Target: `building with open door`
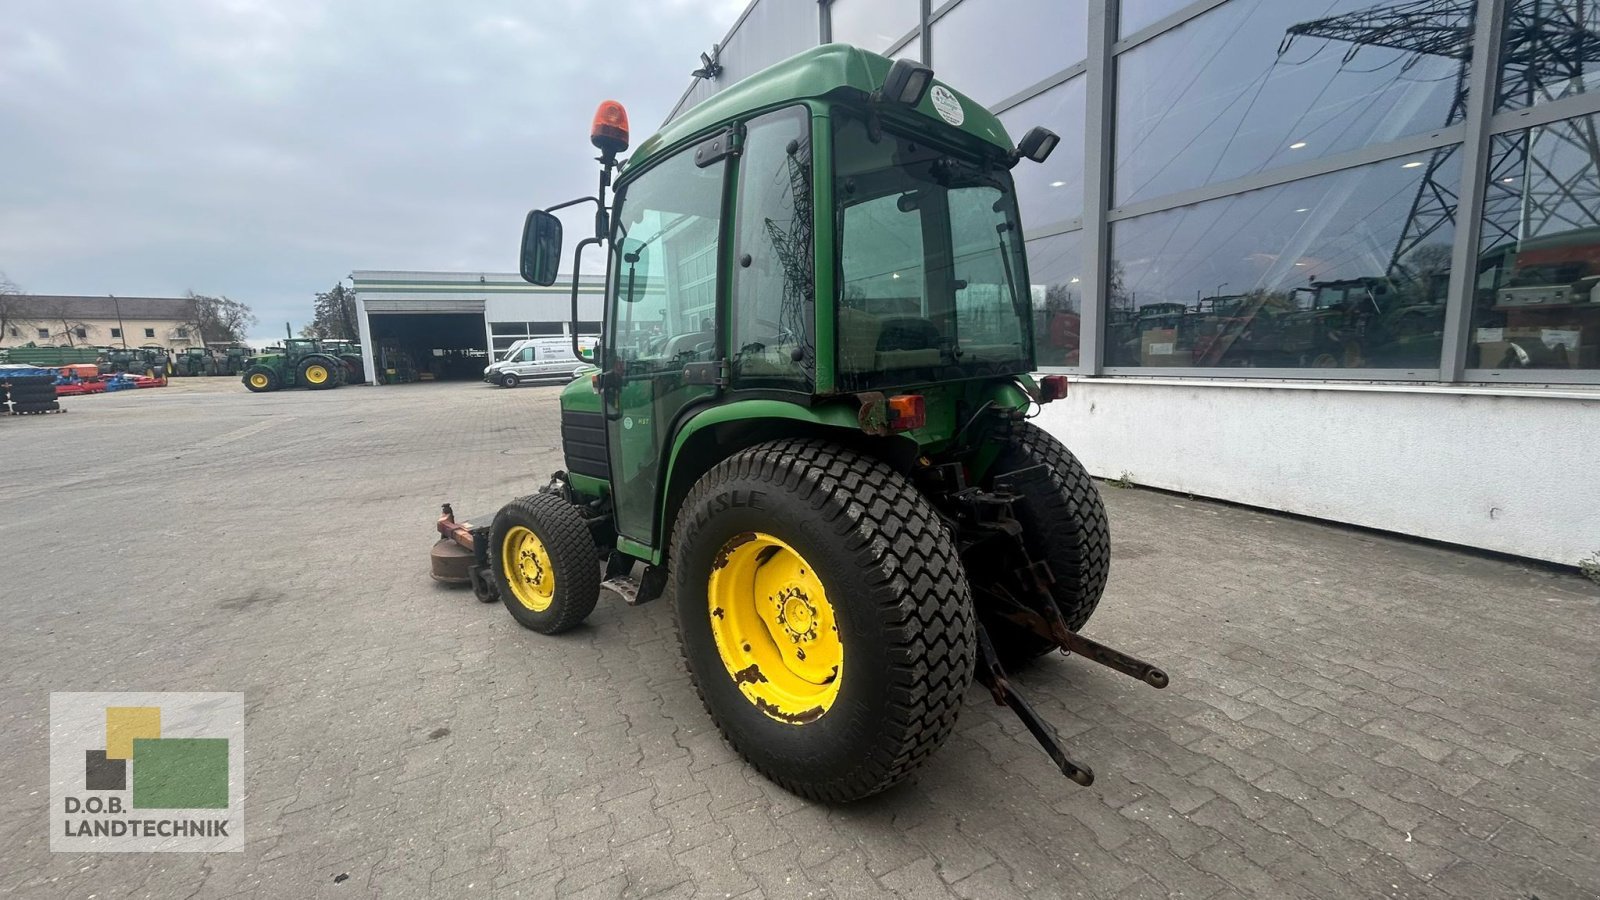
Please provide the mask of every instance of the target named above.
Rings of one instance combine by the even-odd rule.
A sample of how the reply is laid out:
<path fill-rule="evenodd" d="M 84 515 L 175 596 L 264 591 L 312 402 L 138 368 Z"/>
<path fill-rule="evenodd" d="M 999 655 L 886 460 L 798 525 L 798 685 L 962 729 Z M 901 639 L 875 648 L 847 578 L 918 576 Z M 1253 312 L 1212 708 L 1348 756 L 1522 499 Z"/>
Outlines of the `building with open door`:
<path fill-rule="evenodd" d="M 369 384 L 392 384 L 418 380 L 481 380 L 483 369 L 520 338 L 569 335 L 571 324 L 571 298 L 569 278 L 547 288 L 529 284 L 514 273 L 485 273 L 361 270 L 351 274 L 357 300 L 358 330 Z M 578 334 L 599 335 L 604 280 L 597 276 L 580 280 Z"/>

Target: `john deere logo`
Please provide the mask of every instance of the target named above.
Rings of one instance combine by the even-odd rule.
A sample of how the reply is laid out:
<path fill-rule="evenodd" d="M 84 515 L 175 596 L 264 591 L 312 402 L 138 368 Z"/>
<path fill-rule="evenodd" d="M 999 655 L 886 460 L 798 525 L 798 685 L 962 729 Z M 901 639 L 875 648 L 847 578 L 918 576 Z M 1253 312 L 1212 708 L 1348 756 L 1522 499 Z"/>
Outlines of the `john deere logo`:
<path fill-rule="evenodd" d="M 216 852 L 242 849 L 242 765 L 243 699 L 239 693 L 53 693 L 51 697 L 52 849 L 59 851 L 165 851 Z"/>

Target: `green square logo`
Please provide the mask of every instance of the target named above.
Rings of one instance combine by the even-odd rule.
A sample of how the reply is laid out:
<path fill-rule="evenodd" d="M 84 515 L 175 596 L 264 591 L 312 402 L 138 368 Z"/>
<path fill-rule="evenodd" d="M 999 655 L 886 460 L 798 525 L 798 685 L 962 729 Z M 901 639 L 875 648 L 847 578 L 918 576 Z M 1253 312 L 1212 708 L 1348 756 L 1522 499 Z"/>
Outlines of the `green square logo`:
<path fill-rule="evenodd" d="M 224 738 L 137 738 L 132 741 L 133 809 L 226 809 L 229 805 L 228 760 L 228 740 Z"/>

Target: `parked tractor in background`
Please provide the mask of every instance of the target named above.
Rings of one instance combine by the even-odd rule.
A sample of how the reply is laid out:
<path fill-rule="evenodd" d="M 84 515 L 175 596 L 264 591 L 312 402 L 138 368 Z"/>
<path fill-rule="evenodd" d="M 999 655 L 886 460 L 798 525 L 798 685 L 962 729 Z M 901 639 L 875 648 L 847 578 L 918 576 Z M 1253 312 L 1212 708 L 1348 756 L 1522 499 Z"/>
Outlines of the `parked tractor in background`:
<path fill-rule="evenodd" d="M 174 375 L 188 377 L 218 375 L 218 365 L 210 350 L 203 347 L 190 347 L 183 349 L 174 359 Z"/>
<path fill-rule="evenodd" d="M 319 341 L 305 338 L 290 338 L 283 341 L 282 345 L 252 357 L 242 377 L 243 384 L 252 392 L 261 393 L 302 386 L 312 390 L 322 390 L 336 388 L 345 382 L 346 366 L 337 354 L 323 349 Z"/>
<path fill-rule="evenodd" d="M 571 263 L 573 355 L 596 364 L 560 394 L 564 468 L 545 488 L 504 505 L 487 528 L 457 523 L 447 507 L 434 553 L 436 577 L 471 581 L 481 600 L 498 599 L 522 626 L 552 635 L 583 623 L 604 588 L 632 605 L 670 596 L 687 669 L 706 709 L 733 748 L 775 783 L 808 798 L 839 803 L 869 796 L 900 782 L 946 742 L 974 679 L 1014 712 L 1069 779 L 1087 786 L 1094 775 L 1067 755 L 1056 732 L 1020 695 L 1006 670 L 1054 650 L 1068 651 L 1161 689 L 1168 679 L 1160 669 L 1078 634 L 1099 605 L 1111 562 L 1108 519 L 1093 480 L 1060 440 L 1027 420 L 1036 407 L 1067 395 L 1064 375 L 1035 380 L 1029 271 L 1011 168 L 1044 161 L 1059 138 L 1035 127 L 1014 146 L 1004 126 L 980 104 L 934 81 L 928 66 L 828 43 L 753 75 L 675 119 L 620 164 L 628 144 L 626 113 L 612 100 L 600 105 L 591 137 L 602 162 L 599 194 L 528 214 L 520 272 L 538 286 L 555 282 L 563 235 L 555 209 L 595 202 L 595 233 L 579 241 Z M 596 244 L 608 255 L 603 339 L 594 354 L 576 344 L 581 250 Z M 605 200 L 613 171 L 620 168 L 613 203 Z"/>
<path fill-rule="evenodd" d="M 235 344 L 224 349 L 224 356 L 221 364 L 222 370 L 220 374 L 230 376 L 241 376 L 248 367 L 251 356 L 251 351 L 249 347 Z"/>
<path fill-rule="evenodd" d="M 342 339 L 326 339 L 321 342 L 323 349 L 339 357 L 344 363 L 347 383 L 364 383 L 365 379 L 361 345 L 354 341 Z"/>

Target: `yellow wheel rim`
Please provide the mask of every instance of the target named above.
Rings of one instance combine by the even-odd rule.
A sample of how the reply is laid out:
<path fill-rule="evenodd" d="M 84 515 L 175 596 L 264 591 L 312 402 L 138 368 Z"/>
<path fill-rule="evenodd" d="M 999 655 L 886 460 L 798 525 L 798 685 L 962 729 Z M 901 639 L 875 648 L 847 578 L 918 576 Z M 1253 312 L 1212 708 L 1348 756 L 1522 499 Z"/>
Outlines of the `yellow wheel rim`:
<path fill-rule="evenodd" d="M 515 598 L 530 611 L 541 612 L 549 608 L 553 600 L 556 579 L 547 550 L 540 539 L 528 527 L 514 526 L 506 534 L 501 549 L 501 562 L 506 579 Z"/>
<path fill-rule="evenodd" d="M 312 365 L 307 368 L 306 373 L 306 380 L 312 384 L 323 384 L 328 380 L 329 376 L 328 370 L 324 367 L 320 365 Z"/>
<path fill-rule="evenodd" d="M 708 584 L 709 611 L 712 633 L 723 664 L 746 698 L 770 718 L 802 726 L 823 716 L 837 698 L 842 679 L 843 646 L 832 606 L 814 569 L 790 545 L 765 533 L 745 532 L 728 541 L 718 552 Z"/>
<path fill-rule="evenodd" d="M 261 373 L 257 373 L 250 376 L 250 385 L 257 388 L 264 388 L 268 386 L 269 380 L 267 376 Z"/>

